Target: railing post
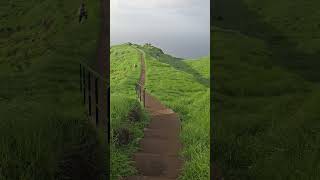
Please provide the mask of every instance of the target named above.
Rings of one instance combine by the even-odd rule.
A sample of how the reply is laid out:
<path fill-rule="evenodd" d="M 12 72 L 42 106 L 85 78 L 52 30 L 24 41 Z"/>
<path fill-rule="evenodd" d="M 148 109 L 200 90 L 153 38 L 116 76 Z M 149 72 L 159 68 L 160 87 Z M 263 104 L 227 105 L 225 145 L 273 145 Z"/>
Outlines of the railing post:
<path fill-rule="evenodd" d="M 144 95 L 143 99 L 143 101 L 144 99 L 143 104 L 145 108 L 145 96 L 146 98 L 145 93 L 145 87 L 143 90 L 143 97 Z"/>
<path fill-rule="evenodd" d="M 80 63 L 80 92 L 82 92 L 82 67 Z"/>
<path fill-rule="evenodd" d="M 99 117 L 98 102 L 99 104 L 98 97 L 98 79 L 96 76 L 95 81 L 95 109 L 96 115 L 95 113 L 96 119 L 96 125 L 98 125 L 99 121 Z"/>
<path fill-rule="evenodd" d="M 138 86 L 138 82 L 135 87 L 137 98 L 139 98 L 139 93 L 138 90 L 139 92 Z"/>
<path fill-rule="evenodd" d="M 83 73 L 82 71 L 83 79 L 83 103 L 86 104 L 86 80 L 85 71 L 86 73 L 85 68 L 83 68 Z"/>
<path fill-rule="evenodd" d="M 137 84 L 137 92 L 138 98 L 140 101 L 140 87 L 138 82 Z"/>
<path fill-rule="evenodd" d="M 108 120 L 107 125 L 108 139 L 108 143 L 110 143 L 110 135 L 109 137 L 110 133 L 110 103 L 107 103 L 107 122 Z M 108 86 L 107 89 L 107 102 L 110 102 L 110 86 Z"/>
<path fill-rule="evenodd" d="M 142 92 L 141 85 L 139 83 L 139 89 L 140 101 L 141 103 L 142 99 L 141 92 Z"/>
<path fill-rule="evenodd" d="M 88 101 L 89 105 L 89 115 L 91 116 L 92 115 L 91 106 L 91 82 L 90 71 L 88 71 L 88 99 L 89 103 Z"/>
<path fill-rule="evenodd" d="M 139 84 L 137 83 L 136 87 L 137 91 L 136 89 L 138 100 L 140 98 L 139 93 Z"/>

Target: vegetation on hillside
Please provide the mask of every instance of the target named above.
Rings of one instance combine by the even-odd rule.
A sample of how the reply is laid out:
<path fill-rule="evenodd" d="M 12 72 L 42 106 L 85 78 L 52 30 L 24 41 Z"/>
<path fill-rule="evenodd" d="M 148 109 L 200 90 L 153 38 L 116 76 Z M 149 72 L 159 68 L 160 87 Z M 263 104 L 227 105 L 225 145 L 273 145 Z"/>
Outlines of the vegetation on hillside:
<path fill-rule="evenodd" d="M 214 83 L 214 113 L 214 135 L 213 139 L 214 147 L 214 159 L 221 168 L 226 179 L 319 179 L 319 147 L 319 122 L 320 114 L 317 109 L 320 94 L 319 87 L 319 53 L 315 44 L 317 40 L 312 38 L 311 34 L 316 36 L 316 17 L 310 12 L 315 12 L 318 2 L 290 1 L 225 0 L 215 1 L 213 24 L 212 48 Z M 305 10 L 309 12 L 302 15 Z M 303 20 L 306 24 L 299 23 Z"/>
<path fill-rule="evenodd" d="M 110 76 L 111 82 L 110 81 L 111 93 L 111 137 L 111 145 L 110 149 L 111 159 L 111 179 L 117 180 L 121 177 L 124 177 L 136 174 L 136 170 L 133 166 L 132 161 L 132 154 L 138 150 L 138 142 L 143 136 L 143 129 L 148 122 L 148 118 L 141 106 L 140 102 L 137 100 L 137 96 L 135 90 L 135 85 L 139 80 L 141 68 L 139 51 L 128 44 L 124 44 L 111 47 L 111 72 Z"/>
<path fill-rule="evenodd" d="M 0 80 L 1 84 L 0 97 L 0 179 L 47 179 L 98 179 L 101 174 L 106 174 L 106 155 L 105 138 L 100 130 L 96 130 L 88 120 L 82 102 L 79 86 L 79 60 L 90 64 L 94 62 L 100 22 L 100 8 L 98 2 L 91 1 L 86 3 L 89 14 L 88 20 L 79 25 L 77 14 L 80 3 L 75 0 L 66 1 L 58 0 L 32 0 L 26 1 L 16 0 L 0 1 Z"/>
<path fill-rule="evenodd" d="M 182 121 L 182 130 L 181 137 L 183 144 L 183 150 L 182 155 L 185 160 L 185 164 L 181 179 L 209 179 L 209 161 L 210 157 L 209 153 L 210 149 L 209 130 L 210 125 L 209 116 L 209 101 L 210 97 L 209 82 L 209 76 L 210 72 L 209 67 L 210 62 L 208 57 L 204 57 L 198 60 L 186 60 L 175 58 L 166 54 L 160 49 L 148 44 L 142 46 L 129 43 L 124 45 L 112 46 L 111 51 L 111 122 L 113 138 L 111 149 L 111 158 L 112 178 L 114 179 L 135 174 L 136 170 L 132 166 L 131 158 L 133 154 L 137 149 L 138 142 L 143 136 L 143 127 L 147 125 L 148 119 L 142 111 L 139 123 L 130 121 L 130 111 L 136 108 L 141 108 L 136 99 L 135 88 L 135 83 L 138 82 L 140 73 L 140 49 L 145 56 L 146 66 L 146 87 L 147 91 L 178 113 Z M 123 145 L 119 145 L 119 133 L 118 129 L 130 131 L 131 137 L 129 143 Z"/>
<path fill-rule="evenodd" d="M 182 122 L 182 127 L 181 138 L 183 145 L 182 157 L 185 161 L 182 173 L 180 178 L 188 180 L 195 179 L 209 179 L 210 143 L 210 93 L 209 86 L 210 88 L 209 76 L 210 72 L 209 67 L 209 57 L 205 57 L 198 60 L 182 60 L 163 53 L 162 50 L 151 45 L 147 44 L 138 48 L 142 49 L 146 55 L 146 68 L 147 66 L 146 87 L 147 91 L 159 99 L 163 103 L 179 114 Z"/>
<path fill-rule="evenodd" d="M 266 43 L 270 56 L 269 60 L 272 64 L 280 66 L 294 73 L 298 74 L 307 80 L 314 81 L 320 81 L 320 71 L 316 68 L 320 66 L 320 61 L 317 60 L 320 55 L 319 52 L 320 50 L 318 45 L 320 41 L 319 21 L 320 17 L 317 8 L 320 4 L 317 0 L 313 0 L 306 2 L 302 0 L 292 1 L 288 0 L 284 0 L 280 2 L 267 0 L 260 1 L 256 0 L 219 0 L 214 2 L 215 9 L 213 15 L 213 26 L 225 29 L 230 29 L 248 36 L 257 38 L 262 40 Z"/>

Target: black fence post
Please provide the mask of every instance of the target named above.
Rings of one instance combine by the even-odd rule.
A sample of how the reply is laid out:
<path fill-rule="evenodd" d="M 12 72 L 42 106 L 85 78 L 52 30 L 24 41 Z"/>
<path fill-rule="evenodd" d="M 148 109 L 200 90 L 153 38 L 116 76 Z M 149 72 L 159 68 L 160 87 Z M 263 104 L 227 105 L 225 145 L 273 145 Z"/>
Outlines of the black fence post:
<path fill-rule="evenodd" d="M 80 92 L 82 92 L 82 67 L 80 63 Z"/>
<path fill-rule="evenodd" d="M 83 79 L 83 103 L 86 104 L 86 80 L 85 71 L 86 73 L 84 66 L 83 68 L 83 73 L 82 71 Z"/>
<path fill-rule="evenodd" d="M 145 87 L 143 90 L 143 97 L 144 95 L 143 99 L 143 101 L 144 99 L 143 104 L 145 108 L 145 96 L 146 98 L 145 93 Z"/>
<path fill-rule="evenodd" d="M 141 92 L 142 92 L 141 85 L 139 83 L 139 89 L 140 101 L 141 103 L 142 99 Z"/>
<path fill-rule="evenodd" d="M 88 71 L 88 99 L 89 103 L 88 101 L 89 105 L 89 115 L 91 116 L 92 115 L 91 106 L 91 82 L 90 71 Z"/>
<path fill-rule="evenodd" d="M 107 117 L 107 123 L 106 121 L 107 125 L 108 139 L 108 143 L 110 143 L 110 103 L 107 103 L 107 115 L 106 119 Z M 110 102 L 110 88 L 108 85 L 107 90 L 107 102 Z"/>
<path fill-rule="evenodd" d="M 99 123 L 99 115 L 98 102 L 99 104 L 98 97 L 98 79 L 96 76 L 95 81 L 95 107 L 96 115 L 95 113 L 96 119 L 96 125 L 100 124 Z"/>
<path fill-rule="evenodd" d="M 139 100 L 139 88 L 137 83 L 136 85 L 136 91 L 137 97 Z"/>
<path fill-rule="evenodd" d="M 135 85 L 135 89 L 136 93 L 138 99 L 139 98 L 138 91 L 138 84 Z"/>

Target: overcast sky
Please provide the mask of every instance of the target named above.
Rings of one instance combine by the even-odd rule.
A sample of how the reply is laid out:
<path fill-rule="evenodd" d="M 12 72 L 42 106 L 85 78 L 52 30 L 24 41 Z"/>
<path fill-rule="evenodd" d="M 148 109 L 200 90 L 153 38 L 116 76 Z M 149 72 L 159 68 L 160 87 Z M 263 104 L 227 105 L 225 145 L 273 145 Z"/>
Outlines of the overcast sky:
<path fill-rule="evenodd" d="M 210 51 L 210 0 L 111 0 L 111 44 L 113 45 L 128 42 L 139 43 L 139 44 L 148 42 L 163 49 L 167 53 L 171 54 L 177 57 L 188 58 L 195 58 L 208 55 Z"/>

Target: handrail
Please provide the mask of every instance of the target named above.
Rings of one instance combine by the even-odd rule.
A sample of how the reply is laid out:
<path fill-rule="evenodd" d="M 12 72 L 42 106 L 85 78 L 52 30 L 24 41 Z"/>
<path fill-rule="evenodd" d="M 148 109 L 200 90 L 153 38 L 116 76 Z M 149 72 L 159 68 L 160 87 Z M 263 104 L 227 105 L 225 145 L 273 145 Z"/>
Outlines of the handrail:
<path fill-rule="evenodd" d="M 97 72 L 90 67 L 90 66 L 83 62 L 79 61 L 79 63 L 83 66 L 89 71 L 91 72 L 89 73 L 91 73 L 97 77 L 99 77 L 99 79 L 105 82 L 109 87 L 109 80 L 108 80 L 102 76 Z"/>
<path fill-rule="evenodd" d="M 144 85 L 138 82 L 136 84 L 142 87 L 144 87 Z M 146 88 L 145 87 L 145 89 L 146 89 Z"/>
<path fill-rule="evenodd" d="M 90 118 L 95 118 L 95 125 L 99 125 L 101 120 L 104 121 L 109 121 L 104 119 L 106 117 L 102 117 L 101 114 L 105 114 L 105 112 L 109 116 L 110 112 L 106 112 L 105 111 L 104 106 L 100 100 L 99 97 L 102 93 L 109 93 L 110 89 L 109 81 L 98 73 L 85 63 L 80 61 L 78 61 L 80 65 L 80 90 L 83 94 L 83 102 L 87 109 Z M 101 91 L 100 88 L 104 88 Z M 106 97 L 109 98 L 111 97 Z"/>
<path fill-rule="evenodd" d="M 142 85 L 140 83 L 136 83 L 136 91 L 138 98 L 139 101 L 142 102 L 143 102 L 143 106 L 145 107 L 146 97 L 146 88 Z"/>
<path fill-rule="evenodd" d="M 146 107 L 146 89 L 143 81 L 143 85 L 141 82 L 140 83 L 142 74 L 140 74 L 140 78 L 139 82 L 136 83 L 136 91 L 139 101 L 142 102 L 144 107 Z M 141 49 L 134 47 L 134 49 L 138 50 L 145 59 L 145 53 Z M 145 73 L 142 68 L 143 68 L 141 65 L 141 73 Z M 144 65 L 145 67 L 145 64 Z"/>

